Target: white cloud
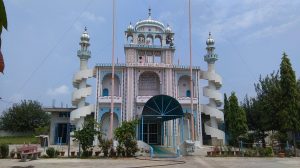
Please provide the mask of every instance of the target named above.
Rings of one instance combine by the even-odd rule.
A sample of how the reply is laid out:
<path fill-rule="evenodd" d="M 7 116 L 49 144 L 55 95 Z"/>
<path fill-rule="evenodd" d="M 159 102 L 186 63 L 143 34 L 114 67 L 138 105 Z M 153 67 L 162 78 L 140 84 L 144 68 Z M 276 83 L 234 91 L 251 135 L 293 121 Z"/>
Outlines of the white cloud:
<path fill-rule="evenodd" d="M 94 13 L 88 12 L 87 11 L 82 14 L 82 18 L 87 19 L 87 20 L 92 21 L 105 22 L 105 18 L 101 16 L 96 16 Z"/>
<path fill-rule="evenodd" d="M 51 96 L 64 95 L 68 94 L 69 93 L 69 89 L 66 85 L 62 85 L 58 87 L 53 89 L 48 89 L 47 94 Z"/>
<path fill-rule="evenodd" d="M 207 32 L 211 31 L 216 38 L 221 41 L 234 38 L 237 40 L 248 40 L 252 36 L 251 38 L 258 38 L 265 37 L 278 34 L 289 30 L 293 26 L 294 26 L 298 17 L 295 11 L 299 8 L 300 1 L 267 1 L 249 0 L 247 1 L 235 1 L 231 3 L 223 4 L 215 3 L 207 4 L 202 13 L 196 19 L 198 20 L 195 25 L 198 35 L 202 38 L 207 38 Z M 208 12 L 211 15 L 207 15 Z"/>
<path fill-rule="evenodd" d="M 260 30 L 246 36 L 245 39 L 258 38 L 266 37 L 271 36 L 275 34 L 276 34 L 288 31 L 290 28 L 300 23 L 300 19 L 296 19 L 296 20 L 286 23 L 274 26 L 275 25 L 271 25 Z"/>

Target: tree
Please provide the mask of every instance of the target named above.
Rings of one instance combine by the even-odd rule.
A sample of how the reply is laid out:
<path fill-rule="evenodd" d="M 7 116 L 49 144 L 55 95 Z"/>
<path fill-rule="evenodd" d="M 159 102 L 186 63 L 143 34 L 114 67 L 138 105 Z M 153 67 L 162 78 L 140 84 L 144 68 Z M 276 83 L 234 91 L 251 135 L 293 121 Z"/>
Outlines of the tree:
<path fill-rule="evenodd" d="M 281 93 L 280 84 L 280 78 L 278 73 L 273 72 L 262 79 L 261 75 L 258 82 L 254 84 L 255 89 L 257 96 L 250 98 L 246 96 L 242 105 L 242 106 L 246 113 L 247 119 L 248 128 L 254 132 L 253 134 L 254 140 L 258 141 L 262 141 L 264 148 L 265 146 L 265 138 L 268 134 L 265 132 L 270 131 L 278 130 L 279 126 L 278 122 L 279 120 L 278 116 L 278 112 L 280 109 L 280 104 L 278 103 L 280 100 L 280 91 Z"/>
<path fill-rule="evenodd" d="M 229 102 L 227 98 L 227 96 L 228 95 L 224 94 L 224 111 L 223 109 L 224 116 L 225 134 L 225 142 L 227 143 L 229 139 L 228 140 L 229 136 L 228 138 L 229 134 L 229 130 L 230 116 Z"/>
<path fill-rule="evenodd" d="M 254 141 L 262 141 L 264 147 L 266 146 L 265 141 L 265 137 L 268 135 L 264 132 L 266 132 L 265 121 L 265 117 L 262 117 L 266 115 L 266 114 L 262 109 L 262 103 L 255 98 L 249 98 L 246 94 L 246 96 L 243 103 L 242 102 L 242 107 L 246 113 L 247 123 L 248 129 L 253 131 L 253 133 L 249 133 L 248 136 L 248 141 L 249 139 L 251 143 Z"/>
<path fill-rule="evenodd" d="M 1 41 L 2 43 L 1 35 L 3 27 L 7 30 L 7 19 L 6 12 L 3 0 L 0 0 L 0 72 L 2 72 L 3 73 L 5 65 L 4 63 L 4 59 L 1 51 Z"/>
<path fill-rule="evenodd" d="M 228 124 L 230 121 L 230 119 L 228 115 L 230 113 L 229 104 L 227 97 L 226 93 L 225 95 L 224 93 L 224 111 L 223 109 L 224 114 L 225 128 L 225 132 L 228 132 Z"/>
<path fill-rule="evenodd" d="M 125 149 L 126 156 L 134 156 L 134 154 L 138 151 L 137 142 L 135 138 L 136 136 L 136 130 L 137 120 L 132 120 L 134 121 L 126 121 L 122 122 L 121 126 L 115 129 L 114 134 L 115 134 L 115 138 L 118 142 L 119 144 L 118 149 L 122 151 L 122 149 Z"/>
<path fill-rule="evenodd" d="M 229 105 L 230 113 L 227 115 L 231 116 L 229 117 L 230 121 L 228 124 L 229 125 L 229 129 L 230 141 L 232 145 L 236 145 L 240 137 L 246 133 L 247 133 L 248 128 L 247 127 L 247 123 L 245 111 L 239 106 L 237 97 L 236 97 L 234 92 L 232 92 L 230 97 L 229 98 Z"/>
<path fill-rule="evenodd" d="M 74 131 L 74 135 L 73 136 L 75 139 L 75 141 L 78 141 L 81 145 L 83 151 L 83 155 L 84 157 L 88 157 L 89 156 L 88 152 L 93 146 L 94 137 L 102 134 L 99 130 L 98 132 L 99 124 L 91 117 L 86 117 L 86 118 L 82 126 L 82 128 L 83 129 Z"/>
<path fill-rule="evenodd" d="M 41 127 L 48 126 L 50 122 L 50 115 L 44 111 L 43 110 L 41 105 L 39 102 L 30 100 L 24 100 L 20 102 L 22 103 L 16 103 L 6 111 L 4 111 L 3 115 L 0 117 L 1 129 L 13 132 L 31 132 L 35 131 L 35 128 Z"/>
<path fill-rule="evenodd" d="M 288 57 L 285 52 L 284 54 L 283 52 L 282 62 L 281 60 L 280 69 L 280 73 L 281 99 L 280 104 L 281 108 L 279 112 L 279 116 L 280 118 L 279 122 L 280 126 L 280 131 L 284 132 L 288 132 L 292 133 L 293 137 L 294 147 L 296 147 L 296 145 L 295 132 L 300 130 L 299 128 L 300 126 L 298 103 L 299 96 L 298 94 L 296 78 L 295 73 L 292 68 L 292 66 Z M 296 148 L 294 148 L 295 150 L 295 154 L 296 152 Z"/>
<path fill-rule="evenodd" d="M 274 72 L 269 75 L 268 75 L 264 78 L 263 79 L 260 75 L 259 82 L 255 84 L 254 84 L 257 95 L 255 99 L 256 103 L 259 107 L 254 110 L 259 110 L 259 114 L 262 123 L 261 128 L 262 126 L 264 130 L 269 131 L 279 130 L 279 123 L 280 117 L 279 119 L 278 114 L 281 108 L 280 102 L 281 98 L 281 94 L 280 77 L 278 72 Z"/>

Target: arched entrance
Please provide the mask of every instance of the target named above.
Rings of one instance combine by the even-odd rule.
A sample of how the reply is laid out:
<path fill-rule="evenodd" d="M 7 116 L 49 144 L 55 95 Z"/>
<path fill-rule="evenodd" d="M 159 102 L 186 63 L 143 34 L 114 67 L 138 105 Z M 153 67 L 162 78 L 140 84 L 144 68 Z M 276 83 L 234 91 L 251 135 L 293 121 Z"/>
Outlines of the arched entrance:
<path fill-rule="evenodd" d="M 101 130 L 104 134 L 103 137 L 104 139 L 108 139 L 109 137 L 110 125 L 110 121 L 111 113 L 109 112 L 107 112 L 103 114 L 101 118 Z M 118 127 L 119 123 L 119 121 L 118 117 L 116 113 L 113 113 L 114 117 L 113 115 L 114 119 L 113 117 L 113 130 Z"/>
<path fill-rule="evenodd" d="M 176 143 L 175 140 L 175 129 L 176 125 L 175 120 L 179 118 L 183 121 L 183 116 L 184 116 L 182 108 L 178 101 L 174 98 L 170 96 L 166 95 L 158 95 L 149 99 L 144 106 L 140 122 L 139 133 L 139 139 L 149 144 L 154 145 L 164 145 L 164 137 L 170 137 L 169 135 L 165 136 L 167 134 L 172 134 L 173 139 L 172 143 L 174 147 Z M 183 130 L 182 123 L 180 130 Z M 168 128 L 171 124 L 172 128 Z"/>

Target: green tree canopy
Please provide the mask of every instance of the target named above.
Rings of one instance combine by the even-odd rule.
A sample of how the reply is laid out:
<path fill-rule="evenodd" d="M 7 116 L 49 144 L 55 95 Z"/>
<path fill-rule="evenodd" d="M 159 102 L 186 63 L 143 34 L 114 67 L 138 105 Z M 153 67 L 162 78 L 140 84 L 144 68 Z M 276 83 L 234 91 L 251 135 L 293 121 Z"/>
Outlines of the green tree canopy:
<path fill-rule="evenodd" d="M 280 120 L 280 129 L 283 131 L 294 131 L 299 130 L 300 120 L 299 122 L 298 107 L 298 97 L 299 99 L 295 73 L 292 68 L 292 66 L 289 59 L 285 53 L 283 53 L 282 61 L 280 65 L 280 73 L 281 99 L 280 106 L 281 104 L 281 109 L 279 114 Z"/>
<path fill-rule="evenodd" d="M 229 102 L 227 98 L 227 96 L 228 95 L 224 94 L 224 111 L 223 109 L 224 115 L 225 128 L 225 132 L 228 132 L 229 125 L 228 125 L 230 122 L 230 116 L 229 118 L 230 111 L 229 106 Z"/>
<path fill-rule="evenodd" d="M 296 77 L 289 59 L 285 52 L 284 54 L 283 52 L 282 60 L 280 66 L 280 73 L 281 99 L 280 104 L 281 108 L 279 112 L 279 117 L 280 131 L 283 132 L 289 132 L 293 133 L 293 136 L 294 146 L 296 146 L 295 133 L 296 132 L 300 130 L 300 117 L 298 104 L 299 102 L 299 95 L 297 85 Z M 296 149 L 295 147 L 295 151 L 296 153 Z"/>
<path fill-rule="evenodd" d="M 88 155 L 88 151 L 93 145 L 94 137 L 97 136 L 101 136 L 102 134 L 102 132 L 98 131 L 100 126 L 94 119 L 94 118 L 89 116 L 87 117 L 86 117 L 81 130 L 78 130 L 74 131 L 74 135 L 72 136 L 76 139 L 74 140 L 77 141 L 80 143 L 83 150 L 83 156 L 87 157 Z"/>
<path fill-rule="evenodd" d="M 239 106 L 237 97 L 236 97 L 234 92 L 232 92 L 230 97 L 229 98 L 229 105 L 230 113 L 227 115 L 231 116 L 229 117 L 230 122 L 228 123 L 229 127 L 229 131 L 230 139 L 231 144 L 236 145 L 240 136 L 243 136 L 247 131 L 248 130 L 247 125 L 246 115 L 244 109 Z"/>
<path fill-rule="evenodd" d="M 269 75 L 268 75 L 264 78 L 263 79 L 260 75 L 259 82 L 255 84 L 254 84 L 257 95 L 253 100 L 255 104 L 253 111 L 259 118 L 256 118 L 255 122 L 258 124 L 256 129 L 265 130 L 263 131 L 278 130 L 279 128 L 279 122 L 278 113 L 281 107 L 280 108 L 280 103 L 281 95 L 280 97 L 281 90 L 279 73 L 278 72 L 276 73 L 274 72 Z"/>
<path fill-rule="evenodd" d="M 15 104 L 3 113 L 1 117 L 0 116 L 1 129 L 9 131 L 25 132 L 30 131 L 35 131 L 35 128 L 41 127 L 48 126 L 50 122 L 50 115 L 43 111 L 41 104 L 39 102 L 30 100 L 22 100 L 21 103 L 17 103 Z"/>
<path fill-rule="evenodd" d="M 136 138 L 136 125 L 138 124 L 137 120 L 134 120 L 130 121 L 123 121 L 121 125 L 117 128 L 114 130 L 115 138 L 118 142 L 119 143 L 118 147 L 119 151 L 121 148 L 121 152 L 124 148 L 127 157 L 128 156 L 134 156 L 134 155 L 138 150 L 138 148 Z"/>

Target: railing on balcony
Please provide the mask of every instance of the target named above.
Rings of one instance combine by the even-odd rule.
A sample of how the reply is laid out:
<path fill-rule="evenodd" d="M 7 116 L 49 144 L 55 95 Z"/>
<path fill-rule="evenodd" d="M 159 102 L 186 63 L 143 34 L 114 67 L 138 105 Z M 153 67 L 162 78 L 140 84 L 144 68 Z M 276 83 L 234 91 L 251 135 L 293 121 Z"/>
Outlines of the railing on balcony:
<path fill-rule="evenodd" d="M 128 47 L 141 48 L 157 49 L 173 49 L 176 47 L 174 46 L 170 47 L 170 46 L 153 45 L 141 44 L 125 44 L 124 47 Z"/>
<path fill-rule="evenodd" d="M 100 96 L 99 99 L 99 103 L 111 103 L 111 100 L 112 96 Z M 122 97 L 118 96 L 113 96 L 114 102 L 115 103 L 122 103 Z"/>
<path fill-rule="evenodd" d="M 154 96 L 137 96 L 136 98 L 136 102 L 139 103 L 145 103 L 152 97 Z"/>
<path fill-rule="evenodd" d="M 180 104 L 190 104 L 191 102 L 191 98 L 189 97 L 178 97 L 177 99 Z M 193 104 L 197 104 L 198 103 L 198 99 L 199 98 L 195 97 L 193 99 Z"/>
<path fill-rule="evenodd" d="M 172 64 L 158 63 L 127 63 L 127 66 L 130 67 L 151 67 L 155 68 L 159 67 L 164 68 L 172 68 L 173 66 Z"/>

